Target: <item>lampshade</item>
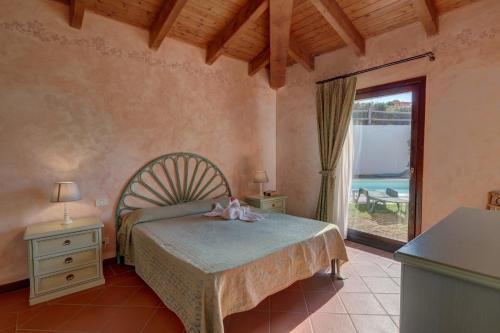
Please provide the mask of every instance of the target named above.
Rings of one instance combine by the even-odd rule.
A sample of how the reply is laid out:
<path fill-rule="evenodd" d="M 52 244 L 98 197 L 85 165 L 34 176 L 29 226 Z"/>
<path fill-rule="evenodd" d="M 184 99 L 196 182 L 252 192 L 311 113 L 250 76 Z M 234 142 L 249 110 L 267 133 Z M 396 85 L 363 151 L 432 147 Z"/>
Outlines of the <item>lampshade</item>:
<path fill-rule="evenodd" d="M 255 172 L 254 179 L 254 183 L 265 183 L 269 181 L 266 171 L 258 170 L 256 171 Z"/>
<path fill-rule="evenodd" d="M 54 187 L 50 202 L 67 202 L 80 200 L 80 192 L 78 186 L 75 182 L 58 182 L 54 184 Z"/>

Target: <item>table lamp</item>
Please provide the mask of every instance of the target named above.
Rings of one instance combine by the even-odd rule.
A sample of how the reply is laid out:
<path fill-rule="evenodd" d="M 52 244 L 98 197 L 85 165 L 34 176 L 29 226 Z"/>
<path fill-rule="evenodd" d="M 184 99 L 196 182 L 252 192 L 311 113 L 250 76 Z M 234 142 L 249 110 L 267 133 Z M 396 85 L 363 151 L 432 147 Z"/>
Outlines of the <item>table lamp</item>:
<path fill-rule="evenodd" d="M 70 218 L 67 207 L 67 202 L 75 201 L 80 200 L 80 192 L 78 186 L 75 182 L 55 182 L 53 192 L 50 201 L 53 202 L 64 202 L 64 220 L 62 224 L 67 225 L 73 223 L 73 220 Z"/>
<path fill-rule="evenodd" d="M 260 170 L 256 170 L 258 171 L 255 171 L 254 179 L 254 183 L 258 183 L 260 187 L 259 188 L 260 190 L 259 195 L 262 196 L 263 194 L 263 184 L 268 182 L 269 180 L 266 171 Z"/>

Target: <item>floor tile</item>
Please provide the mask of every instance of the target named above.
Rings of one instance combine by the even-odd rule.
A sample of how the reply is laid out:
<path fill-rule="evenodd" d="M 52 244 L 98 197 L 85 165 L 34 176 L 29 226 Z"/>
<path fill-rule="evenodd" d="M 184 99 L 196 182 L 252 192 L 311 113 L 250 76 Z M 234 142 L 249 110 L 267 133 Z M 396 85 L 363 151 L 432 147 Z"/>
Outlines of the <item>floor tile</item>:
<path fill-rule="evenodd" d="M 401 264 L 399 263 L 394 263 L 387 267 L 383 267 L 382 265 L 382 269 L 386 272 L 388 276 L 396 278 L 400 278 L 401 276 Z"/>
<path fill-rule="evenodd" d="M 312 277 L 301 281 L 300 285 L 303 291 L 333 291 L 334 289 L 332 281 L 330 275 L 316 275 Z"/>
<path fill-rule="evenodd" d="M 15 312 L 0 312 L 0 330 L 11 328 L 16 326 L 17 318 L 17 313 Z"/>
<path fill-rule="evenodd" d="M 104 290 L 96 299 L 91 302 L 91 304 L 96 305 L 104 305 L 113 306 L 122 305 L 140 289 L 139 287 L 123 287 L 107 286 Z"/>
<path fill-rule="evenodd" d="M 400 294 L 375 294 L 375 296 L 379 301 L 382 305 L 388 314 L 391 315 L 399 316 L 400 312 Z"/>
<path fill-rule="evenodd" d="M 184 332 L 184 327 L 182 323 L 178 317 L 171 311 L 165 308 L 159 308 L 147 323 L 142 332 L 143 333 L 155 333 L 162 332 L 175 333 L 179 333 Z"/>
<path fill-rule="evenodd" d="M 304 294 L 309 313 L 320 312 L 325 313 L 342 314 L 347 312 L 343 305 L 337 293 L 333 292 L 328 292 L 320 291 L 318 292 L 304 292 Z"/>
<path fill-rule="evenodd" d="M 392 319 L 396 326 L 399 328 L 400 324 L 399 326 L 400 320 L 400 316 L 391 316 Z"/>
<path fill-rule="evenodd" d="M 312 333 L 312 329 L 311 324 L 309 318 L 307 314 L 284 312 L 271 312 L 270 325 L 270 333 Z"/>
<path fill-rule="evenodd" d="M 311 278 L 297 282 L 286 289 L 267 298 L 251 310 L 230 316 L 223 321 L 228 332 L 298 332 L 311 333 L 314 325 L 315 332 L 344 333 L 354 333 L 356 325 L 359 333 L 394 332 L 399 321 L 399 306 L 400 278 L 398 272 L 400 264 L 391 259 L 392 254 L 359 245 L 350 246 L 354 243 L 346 242 L 348 246 L 347 250 L 351 261 L 342 266 L 342 273 L 349 279 L 332 281 L 328 270 L 320 271 Z M 106 285 L 63 297 L 33 306 L 28 305 L 29 293 L 27 288 L 14 292 L 7 293 L 0 295 L 0 333 L 14 333 L 13 318 L 17 316 L 18 333 L 35 332 L 53 333 L 57 332 L 146 333 L 167 332 L 172 333 L 184 331 L 183 325 L 174 313 L 167 309 L 154 293 L 134 271 L 131 266 L 105 265 Z"/>
<path fill-rule="evenodd" d="M 81 331 L 90 332 L 99 332 L 106 324 L 117 309 L 113 307 L 101 306 L 85 306 L 82 310 L 78 312 L 69 319 L 63 324 L 56 329 L 60 330 Z"/>
<path fill-rule="evenodd" d="M 270 327 L 270 312 L 257 312 L 247 311 L 231 315 L 224 320 L 225 333 L 269 333 Z"/>
<path fill-rule="evenodd" d="M 399 287 L 401 284 L 401 278 L 391 278 Z"/>
<path fill-rule="evenodd" d="M 359 276 L 357 272 L 354 268 L 353 264 L 349 262 L 347 262 L 341 266 L 341 274 L 342 276 L 347 278 L 354 277 L 359 277 Z"/>
<path fill-rule="evenodd" d="M 291 290 L 286 289 L 271 296 L 270 299 L 270 312 L 288 312 L 303 313 L 307 313 L 307 310 L 303 294 L 299 291 Z"/>
<path fill-rule="evenodd" d="M 3 295 L 0 298 L 0 311 L 18 311 L 27 309 L 29 306 L 28 300 L 29 298 L 29 288 L 25 288 L 20 290 L 1 294 Z"/>
<path fill-rule="evenodd" d="M 103 292 L 105 288 L 103 285 L 99 287 L 91 288 L 91 289 L 79 292 L 65 296 L 49 301 L 49 303 L 54 304 L 66 304 L 85 305 L 89 304 L 93 301 Z"/>
<path fill-rule="evenodd" d="M 352 265 L 355 270 L 358 274 L 359 276 L 364 277 L 388 277 L 388 274 L 378 265 L 374 263 L 368 262 L 360 262 L 356 263 L 352 263 Z"/>
<path fill-rule="evenodd" d="M 344 280 L 335 280 L 333 283 L 337 291 L 342 292 L 369 292 L 369 290 L 363 280 L 359 277 L 352 277 Z"/>
<path fill-rule="evenodd" d="M 138 307 L 125 307 L 123 308 L 117 308 L 113 315 L 109 319 L 103 328 L 101 333 L 139 333 L 145 326 L 148 321 L 156 311 L 156 308 Z"/>
<path fill-rule="evenodd" d="M 22 325 L 39 313 L 48 307 L 48 303 L 40 303 L 42 304 L 38 304 L 31 306 L 23 311 L 19 311 L 18 314 L 17 325 L 18 327 L 22 327 Z"/>
<path fill-rule="evenodd" d="M 39 312 L 20 326 L 21 329 L 26 329 L 53 330 L 64 324 L 66 321 L 82 309 L 82 306 L 76 305 L 62 305 L 57 304 L 53 305 L 49 305 L 45 307 Z"/>
<path fill-rule="evenodd" d="M 358 333 L 397 333 L 398 329 L 392 320 L 389 316 L 369 315 L 351 315 L 351 318 Z"/>
<path fill-rule="evenodd" d="M 399 293 L 400 291 L 400 287 L 390 278 L 388 278 L 364 277 L 363 280 L 371 291 L 371 292 L 376 293 Z"/>
<path fill-rule="evenodd" d="M 248 310 L 250 311 L 257 312 L 269 312 L 270 310 L 270 297 L 267 297 L 267 298 L 260 302 L 257 306 L 252 309 Z"/>
<path fill-rule="evenodd" d="M 346 309 L 349 314 L 386 314 L 383 308 L 374 296 L 370 293 L 341 293 L 340 297 Z"/>
<path fill-rule="evenodd" d="M 161 299 L 148 287 L 142 287 L 126 301 L 125 305 L 134 306 L 157 307 L 161 305 L 162 303 Z"/>
<path fill-rule="evenodd" d="M 314 332 L 315 333 L 357 333 L 350 318 L 348 314 L 341 314 L 319 313 L 315 313 L 311 315 L 311 320 Z"/>

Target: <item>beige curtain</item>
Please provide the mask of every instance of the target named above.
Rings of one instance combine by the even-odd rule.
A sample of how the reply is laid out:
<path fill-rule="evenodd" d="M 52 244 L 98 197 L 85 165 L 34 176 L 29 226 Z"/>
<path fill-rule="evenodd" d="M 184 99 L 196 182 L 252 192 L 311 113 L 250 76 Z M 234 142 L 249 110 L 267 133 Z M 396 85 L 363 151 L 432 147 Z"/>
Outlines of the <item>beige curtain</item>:
<path fill-rule="evenodd" d="M 332 222 L 334 195 L 334 182 L 336 166 L 345 140 L 351 118 L 352 108 L 356 90 L 356 77 L 350 77 L 317 84 L 316 101 L 317 99 L 317 113 L 319 144 L 321 164 L 321 186 L 316 213 L 316 218 L 321 221 Z"/>

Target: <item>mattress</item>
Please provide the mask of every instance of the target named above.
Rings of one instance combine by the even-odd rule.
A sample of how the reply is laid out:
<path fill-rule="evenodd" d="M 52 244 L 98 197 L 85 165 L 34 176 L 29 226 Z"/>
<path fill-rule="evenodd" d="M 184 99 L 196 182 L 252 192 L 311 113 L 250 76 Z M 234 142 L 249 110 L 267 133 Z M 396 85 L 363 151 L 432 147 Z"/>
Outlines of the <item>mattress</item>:
<path fill-rule="evenodd" d="M 251 309 L 268 296 L 287 287 L 298 280 L 308 278 L 318 271 L 329 266 L 332 260 L 347 261 L 347 256 L 343 241 L 336 226 L 313 220 L 275 213 L 264 213 L 265 217 L 264 221 L 252 222 L 205 217 L 198 213 L 191 215 L 156 219 L 145 223 L 136 223 L 131 230 L 131 242 L 133 246 L 133 256 L 136 271 L 158 295 L 167 307 L 178 315 L 188 332 L 224 332 L 223 318 L 230 314 Z"/>

